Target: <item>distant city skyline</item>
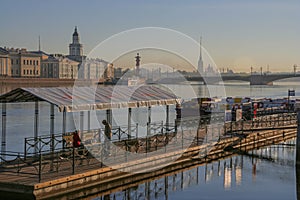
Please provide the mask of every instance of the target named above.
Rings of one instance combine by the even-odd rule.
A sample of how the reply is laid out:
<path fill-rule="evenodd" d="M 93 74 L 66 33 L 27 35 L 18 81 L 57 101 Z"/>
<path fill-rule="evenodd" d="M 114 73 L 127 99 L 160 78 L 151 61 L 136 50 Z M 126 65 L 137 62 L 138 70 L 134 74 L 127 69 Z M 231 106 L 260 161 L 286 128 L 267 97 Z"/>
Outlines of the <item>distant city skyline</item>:
<path fill-rule="evenodd" d="M 237 72 L 242 71 L 249 72 L 252 65 L 254 71 L 260 71 L 261 66 L 265 72 L 268 66 L 270 71 L 293 71 L 293 64 L 300 66 L 299 46 L 300 42 L 300 28 L 298 24 L 300 17 L 300 1 L 296 0 L 254 0 L 250 1 L 230 0 L 223 1 L 211 0 L 205 0 L 201 1 L 193 0 L 187 2 L 181 1 L 131 1 L 127 0 L 123 1 L 72 1 L 68 0 L 62 1 L 55 0 L 49 1 L 28 0 L 19 2 L 11 1 L 2 1 L 0 17 L 1 33 L 0 39 L 2 47 L 26 48 L 30 50 L 38 50 L 39 35 L 41 39 L 41 49 L 46 52 L 68 54 L 68 46 L 71 42 L 71 37 L 75 26 L 77 26 L 85 56 L 102 41 L 115 34 L 130 29 L 150 26 L 168 28 L 181 32 L 199 42 L 199 37 L 203 36 L 202 43 L 219 68 L 230 68 Z M 120 45 L 127 45 L 125 41 Z M 198 63 L 193 63 L 196 67 Z"/>

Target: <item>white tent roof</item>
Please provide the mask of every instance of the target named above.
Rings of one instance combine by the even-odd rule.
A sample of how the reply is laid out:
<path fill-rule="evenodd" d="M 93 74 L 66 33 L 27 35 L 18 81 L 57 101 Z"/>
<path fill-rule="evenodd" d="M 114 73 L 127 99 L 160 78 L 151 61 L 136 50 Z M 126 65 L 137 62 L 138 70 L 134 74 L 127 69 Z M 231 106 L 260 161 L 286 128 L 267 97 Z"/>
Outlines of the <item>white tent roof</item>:
<path fill-rule="evenodd" d="M 115 108 L 138 107 L 168 105 L 172 105 L 180 102 L 177 96 L 167 91 L 154 86 L 143 85 L 139 87 L 118 86 L 96 87 L 58 87 L 36 88 L 18 88 L 0 96 L 0 102 L 14 103 L 15 102 L 24 102 L 45 101 L 58 107 L 59 111 L 73 112 L 87 110 L 103 110 Z"/>

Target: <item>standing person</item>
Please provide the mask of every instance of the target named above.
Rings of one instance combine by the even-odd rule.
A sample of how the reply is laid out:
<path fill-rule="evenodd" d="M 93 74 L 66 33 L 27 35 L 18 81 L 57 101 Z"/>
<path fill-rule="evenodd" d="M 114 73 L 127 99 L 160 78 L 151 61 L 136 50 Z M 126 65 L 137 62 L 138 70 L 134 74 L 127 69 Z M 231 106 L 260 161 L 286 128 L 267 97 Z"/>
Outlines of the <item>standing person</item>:
<path fill-rule="evenodd" d="M 102 123 L 105 127 L 104 134 L 105 132 L 105 137 L 104 142 L 106 154 L 110 155 L 110 141 L 112 137 L 111 126 L 106 120 L 103 120 Z"/>

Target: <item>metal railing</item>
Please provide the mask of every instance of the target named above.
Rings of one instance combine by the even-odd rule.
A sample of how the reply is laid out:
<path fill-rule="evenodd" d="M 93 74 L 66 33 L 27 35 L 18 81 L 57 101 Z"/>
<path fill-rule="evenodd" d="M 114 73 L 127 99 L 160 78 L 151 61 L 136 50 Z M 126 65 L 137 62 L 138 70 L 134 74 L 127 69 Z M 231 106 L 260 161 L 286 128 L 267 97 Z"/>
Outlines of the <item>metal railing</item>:
<path fill-rule="evenodd" d="M 1 156 L 0 169 L 2 171 L 20 174 L 26 174 L 27 176 L 37 178 L 39 182 L 43 179 L 53 176 L 54 171 L 57 177 L 59 175 L 64 176 L 74 174 L 79 171 L 95 169 L 103 166 L 104 161 L 108 156 L 117 163 L 123 163 L 129 160 L 128 154 L 133 153 L 144 153 L 147 155 L 152 152 L 162 149 L 166 151 L 168 145 L 168 151 L 184 149 L 188 146 L 193 146 L 220 141 L 222 138 L 235 133 L 241 133 L 249 131 L 273 129 L 277 129 L 296 126 L 296 113 L 283 113 L 274 115 L 267 115 L 262 117 L 258 117 L 248 121 L 219 122 L 223 118 L 214 118 L 210 120 L 201 118 L 178 119 L 171 123 L 156 122 L 147 124 L 147 133 L 143 136 L 138 134 L 138 125 L 131 125 L 130 134 L 127 127 L 112 127 L 113 136 L 111 141 L 114 145 L 110 145 L 110 155 L 106 155 L 107 151 L 102 128 L 88 131 L 82 131 L 81 138 L 84 146 L 75 149 L 72 144 L 72 132 L 64 134 L 59 134 L 44 136 L 40 136 L 36 138 L 24 138 L 24 153 L 14 152 L 2 152 Z"/>

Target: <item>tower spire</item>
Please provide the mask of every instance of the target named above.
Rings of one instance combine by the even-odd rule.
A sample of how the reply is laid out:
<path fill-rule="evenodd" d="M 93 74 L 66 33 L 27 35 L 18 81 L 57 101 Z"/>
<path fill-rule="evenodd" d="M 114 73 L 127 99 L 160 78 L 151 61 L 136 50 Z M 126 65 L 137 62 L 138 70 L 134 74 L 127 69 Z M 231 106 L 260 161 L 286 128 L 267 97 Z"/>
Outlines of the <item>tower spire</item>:
<path fill-rule="evenodd" d="M 202 34 L 200 37 L 200 58 L 202 61 Z"/>
<path fill-rule="evenodd" d="M 40 40 L 40 36 L 39 34 L 38 43 L 38 51 L 41 51 L 41 44 Z"/>
<path fill-rule="evenodd" d="M 200 50 L 199 54 L 198 67 L 198 71 L 200 74 L 201 76 L 203 74 L 204 70 L 203 66 L 202 51 L 202 34 L 200 37 Z"/>

